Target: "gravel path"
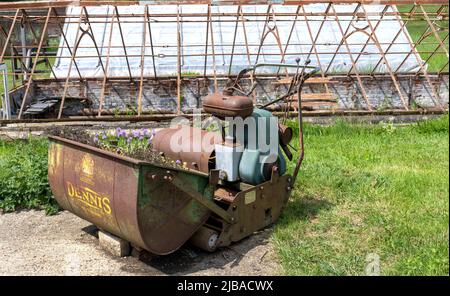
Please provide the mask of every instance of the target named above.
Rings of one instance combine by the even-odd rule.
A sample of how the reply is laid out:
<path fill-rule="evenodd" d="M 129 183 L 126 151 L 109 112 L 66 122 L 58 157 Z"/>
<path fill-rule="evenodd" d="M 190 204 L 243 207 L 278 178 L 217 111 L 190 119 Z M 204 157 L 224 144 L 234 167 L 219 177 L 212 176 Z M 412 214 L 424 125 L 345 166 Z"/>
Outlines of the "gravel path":
<path fill-rule="evenodd" d="M 263 231 L 227 248 L 223 248 L 211 254 L 190 246 L 185 246 L 176 252 L 166 256 L 152 256 L 148 254 L 141 255 L 139 259 L 134 257 L 115 258 L 102 250 L 98 245 L 98 241 L 96 237 L 96 228 L 88 222 L 66 211 L 53 216 L 47 216 L 41 211 L 22 211 L 13 213 L 0 214 L 0 275 L 271 275 L 279 272 L 279 266 L 276 261 L 273 249 L 268 240 L 271 229 Z"/>

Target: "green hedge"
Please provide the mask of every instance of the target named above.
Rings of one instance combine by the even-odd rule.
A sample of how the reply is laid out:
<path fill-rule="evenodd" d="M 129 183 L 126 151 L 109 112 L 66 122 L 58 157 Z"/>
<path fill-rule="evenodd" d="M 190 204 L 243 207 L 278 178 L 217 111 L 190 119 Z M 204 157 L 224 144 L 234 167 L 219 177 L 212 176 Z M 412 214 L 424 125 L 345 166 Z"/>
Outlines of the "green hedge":
<path fill-rule="evenodd" d="M 26 140 L 10 141 L 0 141 L 0 209 L 7 213 L 18 209 L 25 208 L 29 209 L 33 208 L 44 209 L 48 215 L 58 211 L 58 207 L 52 196 L 47 177 L 47 155 L 48 143 L 46 139 L 31 138 Z"/>

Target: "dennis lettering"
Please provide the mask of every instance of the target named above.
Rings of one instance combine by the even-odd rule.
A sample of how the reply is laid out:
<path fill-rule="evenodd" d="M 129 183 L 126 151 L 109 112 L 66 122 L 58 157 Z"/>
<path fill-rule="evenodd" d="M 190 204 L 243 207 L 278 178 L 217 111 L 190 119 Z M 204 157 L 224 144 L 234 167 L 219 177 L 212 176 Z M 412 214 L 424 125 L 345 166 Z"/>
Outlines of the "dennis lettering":
<path fill-rule="evenodd" d="M 81 188 L 76 186 L 69 182 L 67 182 L 67 192 L 68 196 L 77 200 L 90 207 L 103 213 L 107 215 L 111 215 L 111 211 L 110 200 L 107 196 L 103 196 L 91 189 L 87 187 L 83 187 Z"/>

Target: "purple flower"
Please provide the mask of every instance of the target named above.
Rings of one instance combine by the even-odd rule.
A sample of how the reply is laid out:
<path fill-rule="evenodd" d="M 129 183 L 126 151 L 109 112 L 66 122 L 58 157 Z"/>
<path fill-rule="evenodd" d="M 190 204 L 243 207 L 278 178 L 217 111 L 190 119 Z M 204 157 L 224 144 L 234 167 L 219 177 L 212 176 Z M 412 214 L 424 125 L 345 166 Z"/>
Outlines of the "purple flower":
<path fill-rule="evenodd" d="M 97 143 L 99 140 L 97 133 L 94 137 L 94 143 Z"/>
<path fill-rule="evenodd" d="M 154 128 L 152 131 L 152 136 L 155 136 L 156 134 L 156 130 Z"/>
<path fill-rule="evenodd" d="M 120 128 L 117 128 L 116 130 L 118 138 L 119 137 L 125 137 L 126 135 L 126 131 Z"/>
<path fill-rule="evenodd" d="M 149 136 L 150 134 L 149 129 L 145 129 L 144 132 L 144 136 Z"/>
<path fill-rule="evenodd" d="M 132 142 L 131 141 L 134 139 L 132 137 L 128 137 L 127 142 L 128 144 Z"/>
<path fill-rule="evenodd" d="M 152 139 L 148 139 L 148 145 L 151 145 L 152 143 Z"/>
<path fill-rule="evenodd" d="M 106 133 L 104 133 L 103 132 L 102 137 L 103 140 L 107 139 L 107 137 Z"/>
<path fill-rule="evenodd" d="M 140 135 L 139 131 L 134 131 L 132 132 L 133 136 L 133 137 L 138 138 Z"/>
<path fill-rule="evenodd" d="M 139 141 L 142 141 L 144 138 L 145 137 L 141 136 L 139 137 Z"/>
<path fill-rule="evenodd" d="M 183 162 L 180 160 L 176 160 L 176 164 L 179 165 Z"/>

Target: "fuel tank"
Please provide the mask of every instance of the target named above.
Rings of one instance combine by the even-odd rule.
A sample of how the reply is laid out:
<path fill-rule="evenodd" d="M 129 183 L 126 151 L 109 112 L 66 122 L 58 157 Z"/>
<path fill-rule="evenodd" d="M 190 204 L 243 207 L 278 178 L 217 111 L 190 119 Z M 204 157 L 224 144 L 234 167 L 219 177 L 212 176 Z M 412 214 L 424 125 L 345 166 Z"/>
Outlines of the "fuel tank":
<path fill-rule="evenodd" d="M 252 100 L 248 97 L 244 96 L 229 96 L 224 94 L 218 93 L 214 93 L 209 95 L 204 98 L 202 103 L 204 111 L 213 115 L 219 118 L 232 117 L 240 117 L 245 118 L 249 116 L 253 113 L 253 104 Z"/>

